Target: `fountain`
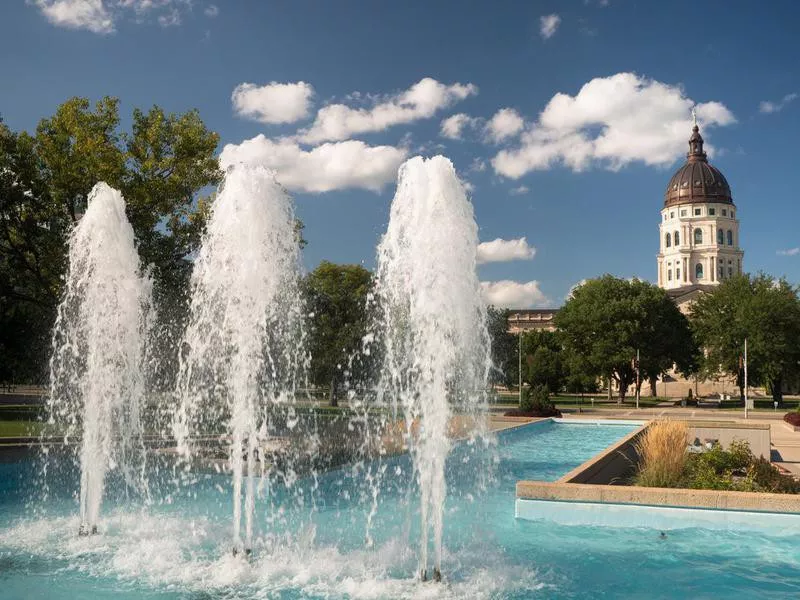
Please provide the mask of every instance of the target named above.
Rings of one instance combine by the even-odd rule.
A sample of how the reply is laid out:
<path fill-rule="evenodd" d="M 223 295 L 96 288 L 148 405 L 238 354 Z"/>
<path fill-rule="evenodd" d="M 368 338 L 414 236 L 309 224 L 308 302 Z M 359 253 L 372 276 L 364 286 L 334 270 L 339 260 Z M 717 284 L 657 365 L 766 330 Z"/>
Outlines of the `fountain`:
<path fill-rule="evenodd" d="M 387 231 L 378 247 L 377 300 L 382 312 L 381 321 L 384 363 L 380 385 L 380 398 L 391 403 L 404 414 L 408 442 L 420 491 L 420 528 L 419 573 L 423 580 L 427 578 L 429 544 L 433 545 L 433 580 L 441 579 L 443 513 L 446 491 L 445 462 L 451 446 L 450 435 L 460 427 L 453 414 L 457 408 L 460 420 L 471 417 L 469 425 L 472 434 L 480 433 L 484 420 L 473 418 L 486 409 L 485 386 L 490 365 L 489 344 L 485 322 L 486 316 L 476 272 L 477 229 L 472 208 L 449 160 L 441 156 L 428 159 L 413 157 L 401 167 Z"/>
<path fill-rule="evenodd" d="M 107 472 L 115 466 L 120 470 L 129 489 L 144 491 L 144 452 L 140 414 L 144 393 L 142 371 L 149 318 L 151 314 L 151 281 L 141 271 L 132 228 L 126 217 L 124 200 L 120 192 L 101 182 L 89 193 L 87 210 L 71 234 L 69 242 L 69 266 L 63 298 L 59 306 L 53 336 L 48 407 L 51 425 L 65 427 L 65 442 L 79 442 L 80 480 L 80 535 L 96 534 Z"/>
<path fill-rule="evenodd" d="M 252 551 L 257 476 L 262 478 L 274 466 L 268 463 L 265 446 L 273 432 L 278 414 L 290 429 L 296 422 L 294 412 L 295 383 L 304 363 L 301 322 L 302 308 L 299 290 L 300 258 L 292 200 L 268 169 L 237 164 L 229 168 L 214 204 L 192 273 L 190 319 L 183 343 L 178 388 L 179 402 L 173 427 L 180 454 L 188 460 L 202 452 L 202 441 L 221 437 L 227 446 L 233 486 L 233 552 Z"/>

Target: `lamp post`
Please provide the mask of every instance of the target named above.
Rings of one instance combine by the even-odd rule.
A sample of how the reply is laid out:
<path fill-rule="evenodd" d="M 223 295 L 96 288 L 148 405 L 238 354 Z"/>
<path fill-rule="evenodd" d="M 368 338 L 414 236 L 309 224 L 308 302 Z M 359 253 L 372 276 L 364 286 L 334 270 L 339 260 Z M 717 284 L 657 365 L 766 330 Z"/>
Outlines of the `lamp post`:
<path fill-rule="evenodd" d="M 747 338 L 745 338 L 744 343 L 744 388 L 745 410 L 745 419 L 749 418 L 748 417 L 749 400 L 748 399 L 748 382 L 747 359 Z"/>
<path fill-rule="evenodd" d="M 522 399 L 522 329 L 520 328 L 518 336 L 518 401 L 521 407 Z"/>

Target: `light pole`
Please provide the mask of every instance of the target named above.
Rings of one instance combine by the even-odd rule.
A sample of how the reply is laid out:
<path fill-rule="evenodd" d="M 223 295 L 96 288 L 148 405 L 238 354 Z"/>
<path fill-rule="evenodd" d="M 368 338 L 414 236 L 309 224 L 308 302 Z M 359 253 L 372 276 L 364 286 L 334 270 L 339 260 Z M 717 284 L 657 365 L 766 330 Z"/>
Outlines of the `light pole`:
<path fill-rule="evenodd" d="M 637 347 L 636 358 L 636 409 L 639 410 L 640 390 L 640 384 L 641 386 L 640 377 L 640 355 L 639 350 Z"/>
<path fill-rule="evenodd" d="M 745 338 L 744 343 L 744 388 L 745 410 L 745 419 L 749 418 L 748 417 L 748 410 L 749 406 L 748 393 L 747 353 L 747 338 Z"/>
<path fill-rule="evenodd" d="M 520 328 L 518 336 L 518 400 L 521 407 L 522 404 L 522 329 Z"/>

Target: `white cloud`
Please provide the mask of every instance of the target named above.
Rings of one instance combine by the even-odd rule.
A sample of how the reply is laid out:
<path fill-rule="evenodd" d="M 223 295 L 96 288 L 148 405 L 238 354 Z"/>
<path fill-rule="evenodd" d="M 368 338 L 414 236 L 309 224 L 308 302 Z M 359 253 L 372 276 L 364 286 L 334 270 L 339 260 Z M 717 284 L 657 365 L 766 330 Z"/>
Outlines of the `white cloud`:
<path fill-rule="evenodd" d="M 210 4 L 204 9 L 204 13 L 207 17 L 212 18 L 218 16 L 219 12 L 219 8 L 215 5 L 214 4 Z"/>
<path fill-rule="evenodd" d="M 127 15 L 133 13 L 136 24 L 146 22 L 149 15 L 157 15 L 157 21 L 160 26 L 165 27 L 180 25 L 182 11 L 191 11 L 193 0 L 28 0 L 28 3 L 36 6 L 49 22 L 56 26 L 77 29 L 84 29 L 100 34 L 110 34 L 116 30 L 116 23 Z"/>
<path fill-rule="evenodd" d="M 320 109 L 310 129 L 300 132 L 300 139 L 307 143 L 344 140 L 354 135 L 371 132 L 382 131 L 392 126 L 431 117 L 438 111 L 477 93 L 477 87 L 472 84 L 459 84 L 445 85 L 431 78 L 424 78 L 405 91 L 378 101 L 370 108 L 355 108 L 342 104 L 332 104 Z"/>
<path fill-rule="evenodd" d="M 481 289 L 487 304 L 503 308 L 529 308 L 549 304 L 549 299 L 539 290 L 539 281 L 532 281 L 524 283 L 508 280 L 490 282 L 481 282 Z"/>
<path fill-rule="evenodd" d="M 778 112 L 784 108 L 787 105 L 795 100 L 800 96 L 796 93 L 791 93 L 784 96 L 781 100 L 776 102 L 768 101 L 762 101 L 759 105 L 759 112 L 767 114 Z"/>
<path fill-rule="evenodd" d="M 308 117 L 314 93 L 312 84 L 301 81 L 294 83 L 280 83 L 274 82 L 261 86 L 251 83 L 241 83 L 234 90 L 231 97 L 235 113 L 239 116 L 271 124 L 294 122 Z"/>
<path fill-rule="evenodd" d="M 161 27 L 165 27 L 177 26 L 181 24 L 181 19 L 180 14 L 177 8 L 172 8 L 169 12 L 158 17 L 158 22 Z"/>
<path fill-rule="evenodd" d="M 778 249 L 777 254 L 783 256 L 793 256 L 800 255 L 800 247 L 794 247 L 796 248 L 792 248 L 783 250 L 779 250 Z"/>
<path fill-rule="evenodd" d="M 530 190 L 527 186 L 523 185 L 521 185 L 517 187 L 510 190 L 509 193 L 512 195 L 523 195 L 529 192 Z"/>
<path fill-rule="evenodd" d="M 570 288 L 568 292 L 565 300 L 568 300 L 572 298 L 576 290 L 587 282 L 587 279 L 584 278 L 572 286 Z"/>
<path fill-rule="evenodd" d="M 112 16 L 108 11 L 101 0 L 36 0 L 35 4 L 49 22 L 56 26 L 74 29 L 85 29 L 100 34 L 109 34 L 115 31 L 114 22 Z"/>
<path fill-rule="evenodd" d="M 544 40 L 551 38 L 556 32 L 560 24 L 561 20 L 560 16 L 556 14 L 552 14 L 540 17 L 540 34 Z"/>
<path fill-rule="evenodd" d="M 447 118 L 442 121 L 440 127 L 440 135 L 443 137 L 456 140 L 461 139 L 464 129 L 474 127 L 478 124 L 479 119 L 471 117 L 464 113 L 458 113 Z"/>
<path fill-rule="evenodd" d="M 502 108 L 486 123 L 486 134 L 489 139 L 494 142 L 499 142 L 515 136 L 524 128 L 524 120 L 516 110 L 511 108 Z"/>
<path fill-rule="evenodd" d="M 482 264 L 496 262 L 505 262 L 517 260 L 529 260 L 533 259 L 536 253 L 536 248 L 528 244 L 526 237 L 507 240 L 499 238 L 492 241 L 480 243 L 477 249 L 477 260 L 478 264 Z"/>
<path fill-rule="evenodd" d="M 240 162 L 262 165 L 275 170 L 280 183 L 290 190 L 318 193 L 349 188 L 360 188 L 377 191 L 396 178 L 397 170 L 408 154 L 405 149 L 388 146 L 369 146 L 362 141 L 352 140 L 335 143 L 326 143 L 309 150 L 302 149 L 296 141 L 290 138 L 271 139 L 259 135 L 237 145 L 229 144 L 224 147 L 220 157 L 222 168 Z"/>
<path fill-rule="evenodd" d="M 650 165 L 669 166 L 686 151 L 690 123 L 688 116 L 694 103 L 680 88 L 628 73 L 619 73 L 613 76 L 593 79 L 582 87 L 576 96 L 560 93 L 555 95 L 540 114 L 539 119 L 522 133 L 519 147 L 500 151 L 491 161 L 496 173 L 516 179 L 531 171 L 548 169 L 560 162 L 577 172 L 598 164 L 613 171 L 636 161 Z M 736 121 L 732 113 L 722 103 L 713 101 L 696 105 L 697 115 L 705 132 L 710 127 L 728 125 Z M 706 147 L 713 154 L 713 147 Z"/>
<path fill-rule="evenodd" d="M 480 158 L 475 157 L 472 161 L 468 170 L 470 172 L 482 172 L 486 170 L 486 162 Z"/>

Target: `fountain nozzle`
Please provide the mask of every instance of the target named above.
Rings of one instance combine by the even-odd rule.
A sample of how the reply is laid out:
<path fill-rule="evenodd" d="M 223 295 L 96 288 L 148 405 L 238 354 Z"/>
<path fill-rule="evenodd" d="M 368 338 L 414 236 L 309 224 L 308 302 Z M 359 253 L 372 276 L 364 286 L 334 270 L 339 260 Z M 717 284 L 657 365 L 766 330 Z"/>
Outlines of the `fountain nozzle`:
<path fill-rule="evenodd" d="M 78 533 L 79 537 L 85 537 L 91 535 L 96 535 L 98 532 L 97 526 L 92 524 L 91 529 L 88 524 L 82 523 L 79 528 Z"/>
<path fill-rule="evenodd" d="M 435 567 L 434 566 L 432 581 L 436 583 L 441 582 L 442 578 L 441 572 L 439 568 Z M 427 569 L 422 569 L 420 572 L 420 579 L 423 583 L 428 581 L 428 576 Z"/>

